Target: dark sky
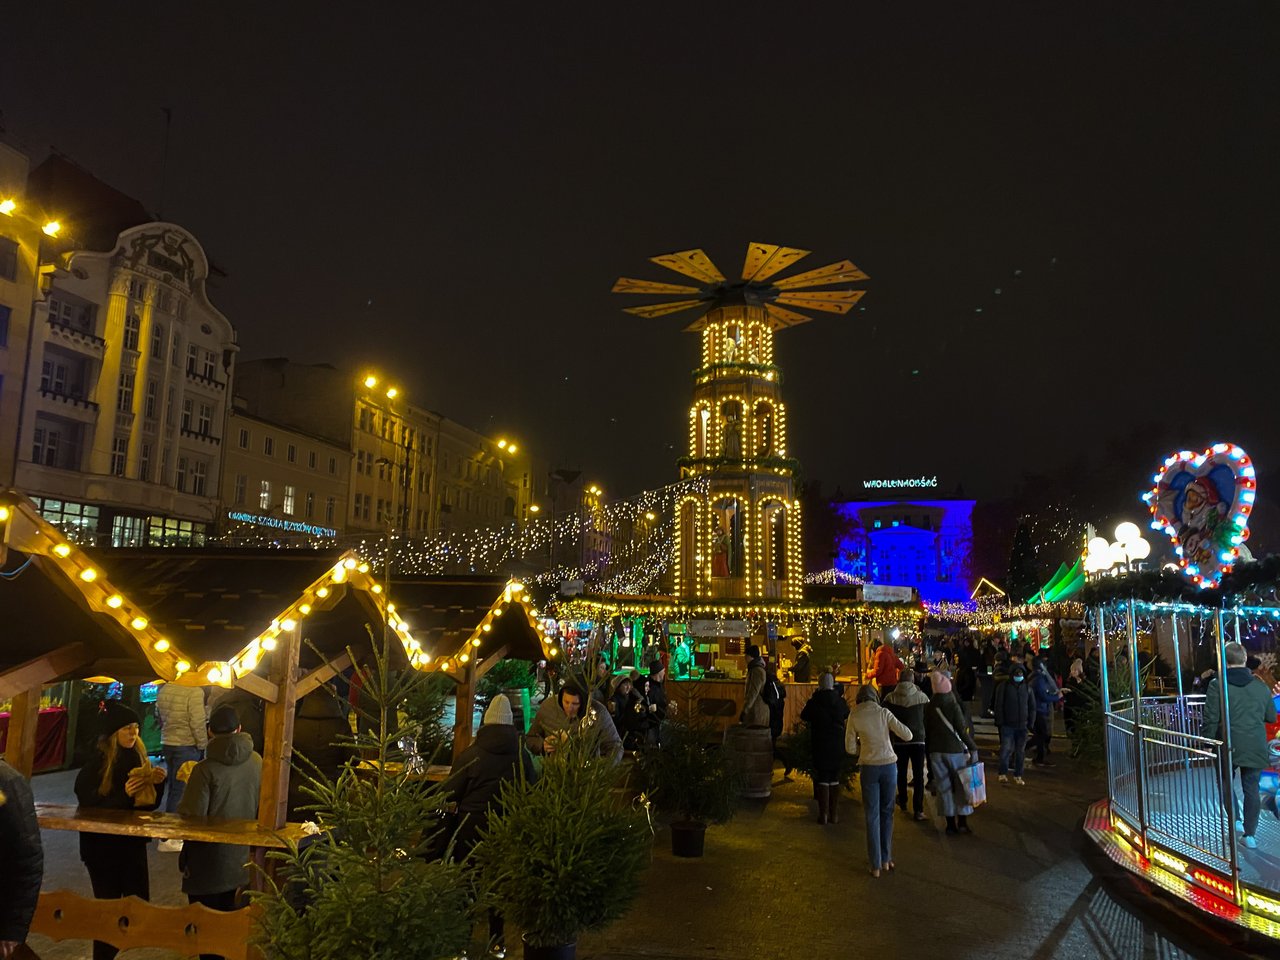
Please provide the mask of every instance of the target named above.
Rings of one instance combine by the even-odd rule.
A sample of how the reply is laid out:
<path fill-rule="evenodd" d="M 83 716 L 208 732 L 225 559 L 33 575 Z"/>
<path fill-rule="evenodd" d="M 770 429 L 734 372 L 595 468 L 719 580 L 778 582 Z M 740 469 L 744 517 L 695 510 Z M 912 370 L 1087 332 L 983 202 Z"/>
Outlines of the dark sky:
<path fill-rule="evenodd" d="M 1137 433 L 1136 461 L 1155 465 L 1171 442 L 1194 447 L 1229 438 L 1255 452 L 1264 489 L 1279 458 L 1274 383 L 1280 69 L 1275 3 L 883 4 L 684 3 L 342 5 L 343 17 L 311 4 L 286 17 L 239 4 L 196 5 L 27 3 L 5 17 L 12 38 L 0 60 L 0 102 L 7 138 L 40 159 L 51 145 L 153 208 L 161 206 L 162 106 L 174 111 L 165 216 L 190 228 L 229 275 L 214 299 L 238 328 L 243 354 L 376 366 L 393 372 L 419 400 L 465 423 L 522 438 L 561 464 L 583 466 L 616 494 L 674 480 L 698 346 L 679 316 L 647 321 L 620 312 L 631 301 L 608 292 L 618 274 L 678 281 L 645 258 L 699 245 L 735 274 L 748 240 L 811 248 L 806 269 L 848 256 L 871 275 L 862 308 L 781 333 L 777 346 L 787 383 L 792 444 L 809 474 L 851 492 L 863 478 L 930 475 L 983 496 L 1005 494 L 1024 471 L 1057 467 Z M 1114 482 L 1136 494 L 1149 477 L 1124 467 Z"/>

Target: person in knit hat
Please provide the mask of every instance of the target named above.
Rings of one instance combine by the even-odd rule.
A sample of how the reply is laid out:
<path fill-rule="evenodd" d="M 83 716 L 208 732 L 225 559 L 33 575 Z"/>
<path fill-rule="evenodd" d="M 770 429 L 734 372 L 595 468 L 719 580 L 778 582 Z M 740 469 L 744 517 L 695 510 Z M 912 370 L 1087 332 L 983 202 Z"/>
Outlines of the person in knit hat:
<path fill-rule="evenodd" d="M 957 784 L 958 772 L 970 763 L 978 763 L 978 747 L 966 727 L 964 715 L 953 692 L 950 675 L 935 670 L 931 676 L 932 696 L 925 708 L 925 741 L 931 775 L 931 789 L 936 794 L 939 811 L 946 820 L 947 834 L 972 833 L 966 818 L 974 810 Z"/>
<path fill-rule="evenodd" d="M 486 825 L 491 811 L 496 808 L 503 783 L 521 776 L 530 781 L 538 778 L 532 759 L 513 723 L 513 710 L 505 694 L 497 694 L 489 704 L 474 742 L 462 752 L 442 790 L 457 807 L 457 827 L 454 836 L 453 857 L 460 860 L 468 855 L 478 840 L 479 833 Z M 489 910 L 490 946 L 494 953 L 505 952 L 503 917 L 495 911 Z"/>
<path fill-rule="evenodd" d="M 121 701 L 107 700 L 99 717 L 100 732 L 97 747 L 76 776 L 74 790 L 81 807 L 132 810 L 154 810 L 160 805 L 167 773 L 165 768 L 151 766 L 140 736 L 140 717 Z M 149 878 L 147 858 L 148 838 L 81 832 L 79 836 L 81 858 L 88 870 L 94 897 L 101 899 L 113 899 L 132 895 L 149 900 Z M 95 940 L 92 960 L 111 960 L 118 952 L 118 948 Z"/>

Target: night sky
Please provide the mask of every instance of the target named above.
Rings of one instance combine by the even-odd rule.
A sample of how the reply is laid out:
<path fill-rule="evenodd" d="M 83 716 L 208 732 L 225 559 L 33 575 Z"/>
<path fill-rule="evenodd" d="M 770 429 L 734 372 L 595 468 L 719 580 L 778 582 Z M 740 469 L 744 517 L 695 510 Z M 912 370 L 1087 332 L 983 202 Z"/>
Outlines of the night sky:
<path fill-rule="evenodd" d="M 1005 495 L 1023 473 L 1080 462 L 1097 471 L 1108 443 L 1129 456 L 1113 483 L 1135 497 L 1170 444 L 1195 447 L 1230 438 L 1255 453 L 1264 492 L 1280 459 L 1273 407 L 1280 114 L 1280 24 L 1275 3 L 936 4 L 685 3 L 435 4 L 349 7 L 346 19 L 311 4 L 292 17 L 238 4 L 200 6 L 28 3 L 7 14 L 0 97 L 6 139 L 41 160 L 51 146 L 194 233 L 228 276 L 212 296 L 238 329 L 243 358 L 279 356 L 380 368 L 395 375 L 418 401 L 477 428 L 520 438 L 561 465 L 581 466 L 615 495 L 674 480 L 699 344 L 680 315 L 646 321 L 620 312 L 639 300 L 609 293 L 617 275 L 680 281 L 646 257 L 699 246 L 736 277 L 748 240 L 810 248 L 798 271 L 848 257 L 871 275 L 860 307 L 779 334 L 793 450 L 809 475 L 851 493 L 864 479 L 928 475 L 982 497 Z M 163 106 L 173 111 L 168 187 L 162 192 Z"/>

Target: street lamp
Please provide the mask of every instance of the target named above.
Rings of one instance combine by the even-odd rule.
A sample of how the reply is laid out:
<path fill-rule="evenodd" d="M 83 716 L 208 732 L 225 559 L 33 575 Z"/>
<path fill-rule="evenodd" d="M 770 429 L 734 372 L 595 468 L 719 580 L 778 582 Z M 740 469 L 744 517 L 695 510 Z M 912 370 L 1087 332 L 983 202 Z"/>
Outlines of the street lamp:
<path fill-rule="evenodd" d="M 1141 569 L 1141 562 L 1150 556 L 1150 543 L 1142 537 L 1140 528 L 1136 524 L 1127 521 L 1119 524 L 1115 531 L 1115 541 L 1109 541 L 1104 537 L 1093 537 L 1088 542 L 1084 565 L 1086 573 L 1102 575 L 1114 572 L 1118 568 L 1123 568 L 1123 573 Z"/>

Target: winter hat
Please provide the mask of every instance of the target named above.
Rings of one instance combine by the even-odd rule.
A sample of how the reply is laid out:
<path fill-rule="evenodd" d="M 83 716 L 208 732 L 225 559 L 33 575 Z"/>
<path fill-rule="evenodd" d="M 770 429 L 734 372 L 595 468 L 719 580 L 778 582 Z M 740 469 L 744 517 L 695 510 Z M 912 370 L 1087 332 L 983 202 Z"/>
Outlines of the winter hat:
<path fill-rule="evenodd" d="M 138 714 L 119 700 L 105 700 L 101 714 L 101 731 L 103 736 L 110 736 L 122 728 L 134 724 L 142 724 Z"/>
<path fill-rule="evenodd" d="M 488 725 L 513 725 L 513 713 L 510 701 L 505 694 L 497 694 L 490 703 L 483 716 L 483 724 Z"/>
<path fill-rule="evenodd" d="M 952 683 L 949 675 L 940 671 L 934 671 L 931 675 L 931 688 L 935 694 L 945 694 L 952 692 Z"/>
<path fill-rule="evenodd" d="M 216 735 L 224 735 L 234 733 L 241 725 L 241 721 L 235 708 L 229 704 L 225 704 L 213 709 L 209 722 L 209 729 Z"/>

